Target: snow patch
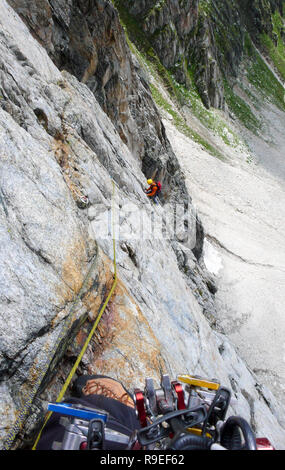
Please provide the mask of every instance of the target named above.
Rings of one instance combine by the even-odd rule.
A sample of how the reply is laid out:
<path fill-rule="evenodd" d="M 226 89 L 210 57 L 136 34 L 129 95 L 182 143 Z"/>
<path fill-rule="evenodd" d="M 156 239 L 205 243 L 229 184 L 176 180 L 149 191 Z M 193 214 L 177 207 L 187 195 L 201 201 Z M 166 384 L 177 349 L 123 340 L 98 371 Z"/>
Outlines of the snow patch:
<path fill-rule="evenodd" d="M 222 258 L 220 254 L 216 248 L 205 238 L 204 243 L 204 262 L 209 272 L 215 275 L 218 275 L 222 268 L 223 267 Z"/>

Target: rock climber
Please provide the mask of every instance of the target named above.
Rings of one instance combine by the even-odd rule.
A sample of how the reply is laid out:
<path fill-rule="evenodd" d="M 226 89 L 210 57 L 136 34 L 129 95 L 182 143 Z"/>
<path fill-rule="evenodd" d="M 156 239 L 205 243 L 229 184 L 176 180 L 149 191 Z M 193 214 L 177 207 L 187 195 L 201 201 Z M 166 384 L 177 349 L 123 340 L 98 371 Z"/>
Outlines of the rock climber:
<path fill-rule="evenodd" d="M 160 187 L 159 184 L 151 179 L 148 179 L 147 182 L 149 186 L 145 191 L 147 196 L 152 199 L 154 203 L 158 204 L 158 192 L 160 191 Z"/>

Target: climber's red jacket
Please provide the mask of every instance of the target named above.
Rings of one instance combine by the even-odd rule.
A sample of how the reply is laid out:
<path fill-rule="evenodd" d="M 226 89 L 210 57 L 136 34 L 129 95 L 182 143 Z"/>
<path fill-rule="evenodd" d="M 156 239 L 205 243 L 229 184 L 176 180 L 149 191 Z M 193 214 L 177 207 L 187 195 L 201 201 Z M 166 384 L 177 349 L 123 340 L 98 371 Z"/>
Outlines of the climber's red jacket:
<path fill-rule="evenodd" d="M 158 190 L 158 187 L 156 182 L 153 182 L 146 191 L 147 196 L 150 197 L 154 196 Z"/>

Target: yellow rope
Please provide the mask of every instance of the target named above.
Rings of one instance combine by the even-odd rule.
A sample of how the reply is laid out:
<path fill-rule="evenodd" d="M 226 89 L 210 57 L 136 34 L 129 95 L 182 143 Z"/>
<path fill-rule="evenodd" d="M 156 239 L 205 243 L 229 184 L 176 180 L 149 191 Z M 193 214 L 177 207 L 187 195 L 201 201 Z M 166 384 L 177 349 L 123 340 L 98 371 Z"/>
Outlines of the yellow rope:
<path fill-rule="evenodd" d="M 110 291 L 96 319 L 94 324 L 76 361 L 68 377 L 57 398 L 56 402 L 60 402 L 63 398 L 68 387 L 74 375 L 91 340 L 102 316 L 116 287 L 117 283 L 116 251 L 115 237 L 114 218 L 114 203 L 115 185 L 113 181 L 113 190 L 112 213 L 113 241 L 113 258 L 114 272 L 114 281 Z M 37 445 L 41 437 L 42 432 L 51 416 L 53 412 L 48 412 L 45 419 L 44 423 L 34 444 L 31 450 L 36 450 Z"/>

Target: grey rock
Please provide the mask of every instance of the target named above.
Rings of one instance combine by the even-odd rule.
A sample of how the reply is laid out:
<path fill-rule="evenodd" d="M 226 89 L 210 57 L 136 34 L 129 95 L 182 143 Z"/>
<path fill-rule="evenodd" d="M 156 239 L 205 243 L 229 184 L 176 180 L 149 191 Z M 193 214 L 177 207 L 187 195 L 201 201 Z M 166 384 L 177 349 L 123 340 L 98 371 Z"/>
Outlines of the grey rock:
<path fill-rule="evenodd" d="M 137 64 L 133 64 L 130 53 L 122 49 L 121 61 L 114 60 L 117 44 L 126 46 L 115 10 L 109 2 L 76 2 L 80 9 L 77 20 L 71 2 L 41 2 L 43 16 L 53 14 L 74 32 L 85 21 L 95 21 L 88 8 L 102 16 L 104 40 L 114 40 L 113 29 L 118 26 L 118 37 L 105 60 L 114 67 L 110 76 L 107 62 L 100 72 L 101 83 L 97 94 L 87 82 L 95 74 L 80 82 L 77 73 L 82 72 L 95 51 L 91 48 L 86 64 L 78 51 L 79 39 L 72 50 L 68 30 L 64 35 L 69 67 L 77 66 L 79 70 L 62 70 L 56 63 L 57 45 L 64 32 L 61 25 L 56 28 L 44 18 L 39 22 L 37 10 L 31 9 L 27 17 L 27 2 L 21 3 L 22 14 L 35 36 L 44 35 L 36 40 L 12 8 L 3 0 L 0 5 L 0 59 L 1 63 L 0 106 L 0 216 L 1 220 L 0 293 L 0 336 L 1 358 L 0 406 L 3 419 L 0 432 L 1 445 L 16 438 L 16 448 L 35 429 L 45 408 L 46 400 L 56 399 L 74 359 L 113 282 L 113 247 L 110 233 L 91 231 L 91 222 L 110 213 L 114 182 L 116 190 L 117 233 L 121 233 L 116 242 L 119 286 L 82 361 L 81 372 L 102 372 L 124 381 L 131 389 L 140 384 L 151 373 L 157 380 L 161 369 L 173 375 L 183 372 L 217 377 L 230 388 L 233 383 L 238 402 L 234 411 L 251 420 L 254 412 L 257 433 L 267 432 L 270 421 L 270 437 L 281 448 L 285 432 L 281 422 L 282 411 L 272 397 L 256 389 L 256 379 L 224 335 L 213 330 L 203 313 L 203 306 L 192 291 L 194 284 L 208 294 L 208 302 L 213 301 L 209 278 L 202 261 L 202 226 L 196 222 L 186 243 L 180 230 L 178 240 L 168 237 L 156 238 L 148 223 L 154 218 L 156 225 L 169 215 L 169 205 L 152 206 L 143 192 L 145 176 L 156 170 L 163 181 L 168 201 L 191 205 L 191 198 L 186 189 L 183 173 L 166 137 L 163 125 L 145 82 L 136 74 Z M 129 215 L 131 205 L 138 206 L 145 226 L 141 237 L 127 237 L 127 233 L 134 233 L 139 217 Z M 132 96 L 126 115 L 112 115 L 112 108 L 118 97 L 124 98 Z M 125 82 L 113 80 L 120 64 L 124 64 Z M 83 196 L 88 196 L 88 207 L 82 207 L 80 202 Z M 24 410 L 24 419 L 18 426 L 17 415 Z M 180 271 L 189 266 L 192 271 L 190 277 Z M 91 39 L 83 28 L 87 45 Z M 102 94 L 109 82 L 109 93 Z M 42 24 L 48 25 L 46 31 L 41 29 Z"/>

